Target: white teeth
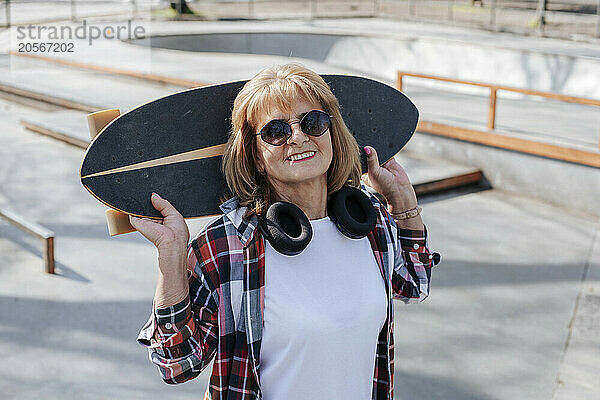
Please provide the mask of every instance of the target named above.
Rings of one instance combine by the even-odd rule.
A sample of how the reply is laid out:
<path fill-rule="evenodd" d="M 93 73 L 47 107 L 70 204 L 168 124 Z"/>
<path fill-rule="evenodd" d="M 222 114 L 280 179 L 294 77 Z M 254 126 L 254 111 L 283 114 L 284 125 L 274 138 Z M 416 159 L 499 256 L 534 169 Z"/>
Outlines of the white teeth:
<path fill-rule="evenodd" d="M 301 154 L 293 155 L 287 158 L 293 161 L 297 161 L 302 159 L 310 157 L 316 153 L 313 151 L 309 151 L 311 152 L 306 152 Z"/>

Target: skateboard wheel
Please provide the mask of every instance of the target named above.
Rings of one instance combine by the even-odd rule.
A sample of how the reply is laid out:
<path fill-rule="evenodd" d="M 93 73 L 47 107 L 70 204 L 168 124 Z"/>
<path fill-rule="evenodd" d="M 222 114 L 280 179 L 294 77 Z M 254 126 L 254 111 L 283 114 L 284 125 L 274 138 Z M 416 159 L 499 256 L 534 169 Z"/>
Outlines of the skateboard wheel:
<path fill-rule="evenodd" d="M 92 141 L 103 128 L 110 122 L 116 118 L 120 115 L 120 110 L 116 109 L 110 109 L 106 110 L 102 110 L 97 112 L 91 113 L 87 115 L 88 125 Z"/>
<path fill-rule="evenodd" d="M 114 236 L 126 233 L 137 231 L 130 223 L 129 219 L 129 215 L 112 209 L 107 209 L 106 214 L 107 222 L 110 236 Z"/>

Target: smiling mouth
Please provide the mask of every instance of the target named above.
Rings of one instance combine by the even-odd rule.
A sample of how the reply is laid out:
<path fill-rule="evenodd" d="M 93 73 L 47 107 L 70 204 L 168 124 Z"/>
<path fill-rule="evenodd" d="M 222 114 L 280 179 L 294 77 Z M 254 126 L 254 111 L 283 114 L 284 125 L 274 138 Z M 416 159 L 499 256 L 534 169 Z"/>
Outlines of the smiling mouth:
<path fill-rule="evenodd" d="M 287 158 L 286 159 L 286 160 L 293 161 L 301 161 L 310 158 L 312 158 L 316 152 L 314 151 L 309 151 L 299 154 L 293 155 Z"/>

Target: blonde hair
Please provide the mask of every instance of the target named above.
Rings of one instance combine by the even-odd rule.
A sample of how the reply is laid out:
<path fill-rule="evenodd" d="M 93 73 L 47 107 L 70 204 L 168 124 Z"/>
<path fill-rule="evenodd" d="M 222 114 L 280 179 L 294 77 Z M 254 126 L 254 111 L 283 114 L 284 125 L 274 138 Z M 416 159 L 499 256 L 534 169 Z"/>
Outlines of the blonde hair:
<path fill-rule="evenodd" d="M 243 218 L 249 218 L 254 214 L 263 215 L 270 205 L 275 202 L 275 191 L 264 174 L 257 170 L 257 147 L 256 140 L 262 140 L 256 135 L 261 117 L 275 110 L 291 113 L 297 101 L 305 100 L 314 104 L 320 104 L 323 110 L 332 116 L 330 129 L 333 151 L 333 157 L 327 173 L 328 196 L 345 185 L 359 188 L 361 175 L 360 154 L 357 142 L 346 126 L 340 114 L 338 101 L 320 75 L 298 64 L 288 64 L 280 66 L 275 66 L 264 69 L 245 84 L 235 99 L 232 114 L 232 128 L 224 153 L 222 167 L 230 193 L 238 198 L 240 206 L 248 207 Z"/>

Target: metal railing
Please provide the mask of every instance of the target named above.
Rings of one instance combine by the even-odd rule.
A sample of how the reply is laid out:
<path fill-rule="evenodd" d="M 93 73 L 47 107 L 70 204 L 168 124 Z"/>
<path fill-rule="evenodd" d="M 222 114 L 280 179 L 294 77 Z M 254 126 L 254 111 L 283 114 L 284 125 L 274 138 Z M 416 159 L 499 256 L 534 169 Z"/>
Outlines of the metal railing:
<path fill-rule="evenodd" d="M 11 24 L 10 15 L 11 15 L 10 8 L 10 0 L 4 0 L 3 4 L 1 4 L 0 5 L 1 6 L 3 5 L 5 10 L 5 23 L 4 27 L 9 28 L 10 28 Z"/>
<path fill-rule="evenodd" d="M 129 6 L 124 6 L 122 1 L 116 0 L 111 0 L 91 2 L 87 1 L 70 0 L 58 2 L 39 0 L 26 1 L 22 2 L 18 0 L 0 0 L 0 10 L 4 9 L 5 13 L 4 18 L 5 25 L 0 24 L 0 27 L 9 28 L 14 25 L 23 24 L 66 21 L 76 22 L 86 18 L 94 17 L 115 16 L 124 19 L 135 19 L 139 17 L 138 13 L 139 3 L 142 2 L 151 4 L 157 0 L 128 0 Z M 23 18 L 24 13 L 23 8 L 32 6 L 30 4 L 52 5 L 51 9 L 55 11 L 49 16 L 44 16 L 34 20 Z M 95 11 L 90 12 L 89 7 L 96 7 L 102 5 L 119 7 L 119 14 L 115 14 L 116 10 L 106 15 Z M 16 12 L 19 7 L 21 12 Z"/>
<path fill-rule="evenodd" d="M 408 19 L 426 20 L 430 22 L 441 21 L 452 25 L 469 26 L 475 25 L 483 29 L 519 32 L 536 32 L 542 35 L 549 35 L 569 38 L 573 34 L 579 34 L 600 37 L 600 0 L 557 1 L 541 0 L 484 0 L 480 1 L 440 0 L 381 0 L 388 5 L 385 14 L 390 15 L 390 5 L 408 3 L 401 8 Z"/>
<path fill-rule="evenodd" d="M 187 0 L 190 7 L 202 16 L 206 15 L 218 18 L 310 18 L 345 16 L 370 16 L 442 23 L 459 26 L 473 26 L 494 31 L 498 30 L 525 33 L 535 32 L 541 35 L 569 38 L 574 35 L 583 35 L 600 37 L 600 0 L 483 0 L 479 1 L 467 0 L 286 0 L 248 0 L 244 3 L 237 0 Z"/>
<path fill-rule="evenodd" d="M 45 271 L 50 274 L 55 274 L 54 246 L 54 238 L 55 236 L 53 232 L 37 224 L 26 221 L 24 218 L 11 211 L 0 208 L 0 217 L 27 233 L 33 236 L 43 240 L 43 256 Z"/>
<path fill-rule="evenodd" d="M 481 28 L 494 31 L 498 30 L 520 33 L 529 33 L 536 32 L 541 35 L 571 38 L 575 35 L 593 37 L 600 37 L 600 0 L 484 0 L 480 1 L 466 0 L 247 0 L 243 3 L 239 0 L 187 0 L 187 4 L 203 18 L 306 18 L 368 16 L 411 20 Z M 183 9 L 179 0 L 130 0 L 130 10 L 122 17 L 134 19 L 138 17 L 138 5 L 151 5 L 151 12 L 169 6 L 171 2 L 175 3 L 175 12 L 181 13 Z M 77 0 L 70 0 L 67 2 L 53 3 L 62 8 L 61 17 L 73 21 L 89 17 L 85 7 L 90 3 Z M 20 22 L 11 16 L 11 11 L 25 3 L 21 3 L 17 0 L 0 0 L 6 10 L 6 26 Z M 95 3 L 98 4 L 120 3 L 115 0 Z M 51 2 L 38 0 L 40 4 Z"/>
<path fill-rule="evenodd" d="M 569 103 L 600 107 L 600 100 L 571 96 L 555 93 L 497 85 L 436 76 L 397 71 L 397 89 L 402 91 L 404 84 L 404 77 L 410 77 L 485 88 L 489 89 L 487 132 L 427 122 L 420 123 L 421 129 L 439 135 L 467 139 L 477 136 L 477 142 L 510 149 L 593 166 L 600 167 L 600 153 L 578 150 L 522 139 L 508 138 L 503 135 L 501 140 L 494 136 L 493 132 L 496 126 L 497 91 L 504 91 L 556 100 Z M 598 147 L 600 152 L 600 140 Z"/>

